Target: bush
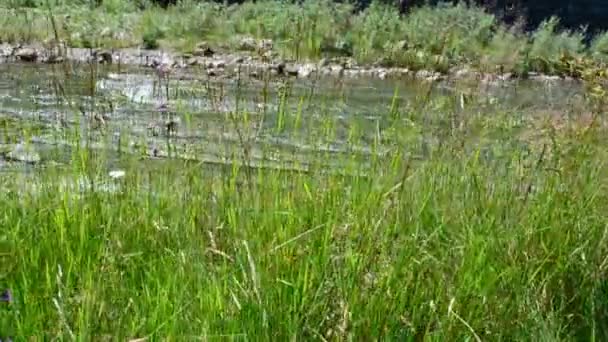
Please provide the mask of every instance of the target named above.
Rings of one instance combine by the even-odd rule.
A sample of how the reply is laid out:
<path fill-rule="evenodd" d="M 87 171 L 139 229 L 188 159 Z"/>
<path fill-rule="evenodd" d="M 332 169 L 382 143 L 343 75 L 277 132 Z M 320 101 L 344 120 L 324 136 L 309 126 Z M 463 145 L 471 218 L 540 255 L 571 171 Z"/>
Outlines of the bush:
<path fill-rule="evenodd" d="M 558 32 L 559 18 L 553 17 L 543 22 L 542 22 L 538 29 L 532 34 L 532 42 L 528 52 L 528 58 L 531 68 L 534 70 L 546 73 L 553 73 L 556 69 L 556 65 L 560 63 L 561 55 L 579 56 L 584 50 L 584 34 L 581 32 L 574 33 L 570 31 L 566 31 Z"/>
<path fill-rule="evenodd" d="M 160 47 L 159 40 L 164 38 L 165 34 L 164 35 L 164 31 L 159 28 L 151 28 L 151 29 L 143 33 L 142 39 L 144 48 L 147 49 L 157 49 Z"/>

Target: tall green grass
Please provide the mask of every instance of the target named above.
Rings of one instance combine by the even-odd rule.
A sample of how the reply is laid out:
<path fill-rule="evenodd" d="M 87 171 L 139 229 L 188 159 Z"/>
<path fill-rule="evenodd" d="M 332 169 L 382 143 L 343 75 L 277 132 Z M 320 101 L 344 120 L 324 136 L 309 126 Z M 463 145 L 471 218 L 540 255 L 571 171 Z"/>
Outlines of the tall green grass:
<path fill-rule="evenodd" d="M 199 163 L 176 160 L 143 162 L 137 155 L 116 158 L 76 143 L 69 167 L 48 167 L 31 173 L 1 177 L 0 286 L 11 289 L 14 301 L 0 305 L 0 332 L 17 340 L 30 337 L 86 340 L 143 338 L 180 340 L 211 339 L 266 340 L 603 340 L 608 337 L 606 289 L 607 224 L 606 145 L 604 126 L 558 131 L 532 117 L 501 106 L 462 104 L 456 94 L 399 104 L 396 97 L 390 110 L 378 109 L 380 121 L 370 139 L 357 120 L 346 122 L 348 141 L 354 147 L 369 143 L 375 151 L 387 146 L 392 153 L 369 156 L 365 165 L 351 154 L 315 154 L 310 171 L 292 172 L 268 169 L 247 170 L 238 163 L 212 168 Z M 284 109 L 281 115 L 266 117 L 272 127 L 283 128 L 315 119 L 313 113 Z M 332 141 L 339 135 L 331 117 L 320 123 L 308 124 L 310 137 Z M 236 126 L 247 127 L 249 115 L 243 111 L 232 116 Z M 338 160 L 344 174 L 327 174 L 325 164 Z M 117 166 L 126 171 L 126 178 L 111 180 L 106 174 Z M 95 181 L 113 184 L 119 190 L 111 192 Z M 234 147 L 234 154 L 239 156 L 246 145 Z M 300 101 L 283 96 L 283 101 Z M 74 141 L 83 141 L 75 132 Z"/>

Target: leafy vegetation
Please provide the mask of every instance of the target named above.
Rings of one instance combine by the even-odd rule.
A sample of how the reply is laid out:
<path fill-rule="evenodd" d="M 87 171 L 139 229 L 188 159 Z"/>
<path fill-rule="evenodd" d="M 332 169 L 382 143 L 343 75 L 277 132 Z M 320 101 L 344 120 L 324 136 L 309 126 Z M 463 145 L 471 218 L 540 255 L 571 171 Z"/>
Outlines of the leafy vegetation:
<path fill-rule="evenodd" d="M 299 4 L 272 0 L 228 6 L 209 2 L 183 1 L 164 10 L 144 2 L 105 0 L 96 7 L 89 2 L 65 1 L 51 2 L 54 13 L 62 29 L 61 36 L 72 46 L 92 46 L 115 47 L 136 46 L 192 51 L 199 42 L 206 41 L 228 50 L 234 50 L 242 36 L 273 40 L 276 48 L 284 57 L 300 59 L 317 59 L 332 52 L 354 56 L 359 62 L 447 71 L 450 67 L 468 65 L 487 71 L 501 70 L 505 72 L 524 73 L 532 71 L 555 73 L 560 59 L 565 54 L 572 56 L 588 56 L 601 63 L 607 58 L 601 34 L 588 47 L 584 42 L 584 33 L 559 30 L 559 20 L 551 17 L 530 35 L 517 27 L 507 27 L 481 8 L 462 4 L 415 8 L 407 17 L 400 17 L 395 8 L 376 2 L 363 11 L 355 12 L 352 5 L 324 0 L 309 0 Z M 0 33 L 0 39 L 8 42 L 23 41 L 40 41 L 53 37 L 45 7 L 40 4 L 12 3 L 2 10 L 3 29 Z"/>

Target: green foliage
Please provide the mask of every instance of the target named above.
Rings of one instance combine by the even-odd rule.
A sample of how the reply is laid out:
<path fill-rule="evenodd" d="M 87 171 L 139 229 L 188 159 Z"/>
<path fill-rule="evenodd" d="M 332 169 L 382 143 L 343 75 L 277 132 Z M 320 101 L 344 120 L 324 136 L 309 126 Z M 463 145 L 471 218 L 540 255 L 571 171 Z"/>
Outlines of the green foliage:
<path fill-rule="evenodd" d="M 156 49 L 160 47 L 159 40 L 165 37 L 165 32 L 161 28 L 153 27 L 148 30 L 144 31 L 142 38 L 144 48 L 149 49 Z"/>
<path fill-rule="evenodd" d="M 91 1 L 52 1 L 55 15 L 66 26 L 63 34 L 72 46 L 96 46 L 117 47 L 141 45 L 147 48 L 170 48 L 190 51 L 202 40 L 229 50 L 235 48 L 244 36 L 260 39 L 272 39 L 275 50 L 285 57 L 299 59 L 317 59 L 328 56 L 352 56 L 361 63 L 367 63 L 444 71 L 465 64 L 487 71 L 499 70 L 524 74 L 530 71 L 559 74 L 562 55 L 575 57 L 590 56 L 599 62 L 605 62 L 608 49 L 606 34 L 597 36 L 588 49 L 583 42 L 585 33 L 559 30 L 559 21 L 555 18 L 548 19 L 530 34 L 522 32 L 518 26 L 507 27 L 480 7 L 461 3 L 456 5 L 444 3 L 434 6 L 416 7 L 407 17 L 401 17 L 395 7 L 374 1 L 366 10 L 355 12 L 352 4 L 323 0 L 309 0 L 299 3 L 271 0 L 228 6 L 222 4 L 193 0 L 183 1 L 166 9 L 149 5 L 147 1 L 103 0 L 96 8 Z M 53 37 L 48 20 L 48 15 L 43 8 L 25 9 L 25 5 L 38 6 L 42 4 L 14 1 L 7 4 L 13 8 L 0 9 L 8 15 L 0 17 L 5 23 L 0 38 L 7 41 L 38 40 Z"/>
<path fill-rule="evenodd" d="M 608 33 L 605 32 L 596 36 L 593 40 L 591 44 L 590 50 L 592 57 L 604 63 L 608 63 Z"/>
<path fill-rule="evenodd" d="M 503 27 L 499 27 L 486 48 L 484 50 L 483 55 L 480 61 L 480 65 L 481 69 L 494 72 L 498 70 L 502 70 L 506 72 L 516 72 L 521 73 L 522 62 L 527 46 L 526 38 L 522 33 L 515 29 L 507 29 Z"/>
<path fill-rule="evenodd" d="M 487 14 L 481 9 L 477 7 L 471 7 L 461 4 L 455 6 L 446 4 L 439 7 L 422 7 L 415 11 L 406 19 L 405 38 L 412 46 L 417 47 L 433 55 L 445 55 L 454 60 L 478 60 L 482 51 L 492 40 L 494 27 L 496 23 L 494 16 Z"/>
<path fill-rule="evenodd" d="M 550 73 L 555 72 L 555 65 L 559 63 L 559 59 L 564 53 L 573 56 L 578 56 L 584 52 L 584 36 L 582 32 L 574 33 L 567 31 L 558 32 L 557 28 L 559 21 L 555 16 L 548 20 L 543 22 L 540 26 L 532 35 L 532 42 L 528 52 L 528 56 L 533 69 L 543 72 Z"/>

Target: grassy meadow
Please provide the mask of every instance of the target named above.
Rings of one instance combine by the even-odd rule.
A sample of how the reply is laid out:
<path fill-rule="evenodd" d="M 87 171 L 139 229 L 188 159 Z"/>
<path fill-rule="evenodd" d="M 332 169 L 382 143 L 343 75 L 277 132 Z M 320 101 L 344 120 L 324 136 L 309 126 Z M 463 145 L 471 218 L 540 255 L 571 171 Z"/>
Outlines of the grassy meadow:
<path fill-rule="evenodd" d="M 459 92 L 401 100 L 396 90 L 393 101 L 377 105 L 375 126 L 363 125 L 360 120 L 342 121 L 323 112 L 315 97 L 265 96 L 269 103 L 280 103 L 278 112 L 263 118 L 274 135 L 301 138 L 315 146 L 338 141 L 347 148 L 341 153 L 315 153 L 299 171 L 250 166 L 250 129 L 259 116 L 239 106 L 225 115 L 239 134 L 239 143 L 229 151 L 237 162 L 211 166 L 193 160 L 159 159 L 89 147 L 81 131 L 67 128 L 60 134 L 73 142 L 67 165 L 47 163 L 18 172 L 0 173 L 0 289 L 8 289 L 0 299 L 0 338 L 14 340 L 143 341 L 170 340 L 317 341 L 373 340 L 418 341 L 600 341 L 608 339 L 608 144 L 605 120 L 605 70 L 588 68 L 580 70 L 586 90 L 573 104 L 542 112 L 526 111 L 478 94 Z M 166 20 L 166 37 L 209 38 L 221 32 L 244 32 L 272 38 L 292 37 L 293 31 L 281 33 L 278 24 L 290 10 L 307 13 L 302 20 L 317 20 L 320 26 L 306 31 L 312 48 L 320 37 L 346 37 L 348 24 L 330 24 L 341 17 L 319 9 L 334 4 L 306 3 L 301 7 L 284 4 L 272 15 L 266 2 L 234 8 L 189 4 L 200 13 L 179 17 L 183 7 L 126 12 L 127 2 L 105 1 L 102 8 L 85 13 L 114 25 L 132 25 L 140 30 L 156 26 L 145 21 Z M 382 52 L 376 44 L 407 33 L 415 18 L 435 11 L 477 13 L 463 7 L 417 10 L 409 19 L 399 20 L 393 11 L 376 6 L 350 20 L 381 26 L 360 36 L 351 31 L 357 57 Z M 476 49 L 472 43 L 452 46 L 456 54 L 439 51 L 451 62 L 514 49 L 502 40 L 490 37 L 490 45 Z M 556 43 L 538 33 L 532 41 L 525 40 L 522 49 L 553 54 L 535 44 L 569 46 L 578 36 L 560 33 Z M 39 128 L 25 123 L 10 131 L 6 120 L 0 134 L 2 144 L 33 135 Z M 3 25 L 0 34 L 22 37 L 24 25 Z M 33 20 L 30 39 L 46 37 L 43 21 Z M 43 10 L 14 8 L 25 16 L 0 19 L 18 21 Z M 58 73 L 66 92 L 75 75 Z M 189 27 L 207 11 L 210 25 Z M 521 34 L 506 30 L 502 33 L 520 43 Z M 81 8 L 68 3 L 61 5 L 76 13 Z M 370 147 L 367 156 L 356 152 L 362 146 Z M 472 30 L 450 31 L 472 37 Z M 225 22 L 217 18 L 240 18 Z M 78 111 L 66 105 L 65 111 Z"/>

